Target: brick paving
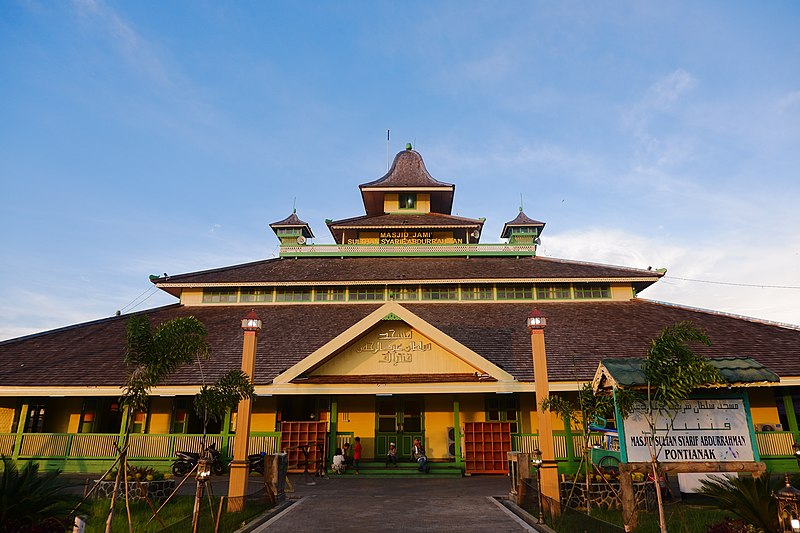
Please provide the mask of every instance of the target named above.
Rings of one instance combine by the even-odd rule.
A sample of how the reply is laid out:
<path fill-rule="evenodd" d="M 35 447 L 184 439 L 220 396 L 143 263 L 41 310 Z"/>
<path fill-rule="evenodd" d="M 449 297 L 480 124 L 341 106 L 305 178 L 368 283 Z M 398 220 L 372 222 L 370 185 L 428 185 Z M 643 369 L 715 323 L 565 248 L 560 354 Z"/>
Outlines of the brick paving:
<path fill-rule="evenodd" d="M 317 480 L 317 485 L 306 486 L 301 476 L 290 476 L 296 492 L 287 495 L 297 501 L 283 513 L 265 524 L 255 529 L 253 533 L 308 532 L 374 532 L 378 531 L 429 532 L 499 533 L 532 531 L 492 501 L 491 497 L 508 495 L 509 479 L 503 476 L 486 476 L 450 479 L 386 479 L 362 477 L 335 477 Z"/>

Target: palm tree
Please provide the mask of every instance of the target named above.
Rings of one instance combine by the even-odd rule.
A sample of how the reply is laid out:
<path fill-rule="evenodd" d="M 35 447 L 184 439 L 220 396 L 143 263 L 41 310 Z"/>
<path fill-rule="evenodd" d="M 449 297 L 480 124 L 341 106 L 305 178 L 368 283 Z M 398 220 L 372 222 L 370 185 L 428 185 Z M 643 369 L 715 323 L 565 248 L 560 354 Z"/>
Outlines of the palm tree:
<path fill-rule="evenodd" d="M 717 508 L 727 511 L 739 517 L 749 524 L 767 533 L 778 531 L 777 518 L 777 502 L 771 495 L 776 486 L 769 481 L 769 476 L 765 474 L 760 477 L 715 476 L 700 481 L 702 487 L 699 493 L 713 500 Z"/>
<path fill-rule="evenodd" d="M 15 460 L 2 456 L 3 470 L 0 480 L 0 532 L 18 532 L 36 529 L 38 531 L 64 531 L 63 518 L 70 509 L 70 498 L 64 494 L 64 490 L 71 485 L 59 477 L 60 471 L 52 471 L 39 475 L 39 465 L 29 461 L 20 471 Z"/>
<path fill-rule="evenodd" d="M 132 315 L 127 324 L 125 361 L 128 371 L 121 402 L 125 409 L 125 422 L 126 431 L 117 461 L 120 465 L 115 480 L 115 487 L 111 498 L 109 514 L 106 524 L 106 533 L 111 532 L 117 493 L 121 476 L 127 467 L 127 451 L 132 418 L 136 411 L 146 411 L 151 389 L 183 365 L 209 357 L 209 347 L 206 339 L 207 331 L 202 322 L 193 316 L 175 318 L 163 323 L 153 330 L 147 315 Z"/>

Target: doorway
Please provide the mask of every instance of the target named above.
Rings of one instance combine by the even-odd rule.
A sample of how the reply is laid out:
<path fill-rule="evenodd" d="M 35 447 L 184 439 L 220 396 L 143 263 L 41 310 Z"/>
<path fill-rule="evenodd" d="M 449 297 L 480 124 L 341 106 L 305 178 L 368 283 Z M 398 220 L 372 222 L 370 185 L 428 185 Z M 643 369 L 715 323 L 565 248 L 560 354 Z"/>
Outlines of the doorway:
<path fill-rule="evenodd" d="M 422 398 L 414 396 L 385 396 L 376 398 L 376 430 L 375 449 L 376 459 L 380 460 L 385 457 L 388 451 L 389 443 L 394 442 L 397 448 L 398 457 L 400 460 L 410 457 L 414 439 L 419 438 L 424 444 L 424 414 Z"/>

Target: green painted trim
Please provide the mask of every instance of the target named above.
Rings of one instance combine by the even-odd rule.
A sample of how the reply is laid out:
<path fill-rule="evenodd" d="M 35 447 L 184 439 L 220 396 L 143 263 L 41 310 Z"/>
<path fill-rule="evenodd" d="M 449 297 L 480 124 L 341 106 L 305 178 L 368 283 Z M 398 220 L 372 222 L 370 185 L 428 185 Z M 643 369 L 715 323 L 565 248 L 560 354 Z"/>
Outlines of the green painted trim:
<path fill-rule="evenodd" d="M 537 256 L 535 251 L 486 251 L 472 250 L 468 251 L 460 250 L 432 252 L 416 252 L 412 250 L 394 251 L 376 251 L 376 250 L 360 252 L 344 252 L 337 250 L 332 250 L 328 252 L 295 252 L 281 251 L 279 256 L 287 258 L 310 257 L 422 257 L 465 256 L 469 257 L 474 256 L 533 257 Z"/>
<path fill-rule="evenodd" d="M 785 388 L 782 392 L 782 396 L 784 407 L 789 425 L 789 429 L 794 435 L 796 442 L 798 439 L 798 433 L 800 433 L 800 429 L 798 429 L 798 423 L 791 393 L 791 389 L 787 390 Z"/>
<path fill-rule="evenodd" d="M 330 398 L 329 421 L 329 431 L 328 456 L 329 464 L 333 464 L 333 458 L 337 443 L 338 425 L 338 399 L 335 395 Z"/>
<path fill-rule="evenodd" d="M 621 462 L 627 463 L 628 461 L 625 432 L 624 429 L 624 420 L 618 407 L 616 400 L 616 389 L 612 390 L 614 402 L 614 409 L 619 442 L 620 444 L 620 450 Z"/>
<path fill-rule="evenodd" d="M 741 395 L 744 402 L 747 423 L 752 445 L 754 460 L 758 462 L 761 460 L 756 439 L 750 406 L 748 390 L 742 390 Z"/>
<path fill-rule="evenodd" d="M 120 435 L 118 445 L 121 450 L 125 444 L 125 438 L 128 425 L 131 421 L 129 419 L 131 415 L 130 411 L 129 406 L 125 405 L 122 412 L 120 428 Z"/>
<path fill-rule="evenodd" d="M 576 461 L 574 445 L 573 438 L 573 434 L 571 426 L 571 421 L 569 416 L 564 416 L 563 421 L 565 429 L 565 443 L 567 458 L 568 462 L 573 463 Z"/>
<path fill-rule="evenodd" d="M 462 468 L 464 467 L 464 462 L 462 458 L 461 443 L 460 411 L 460 404 L 458 396 L 456 395 L 453 401 L 454 417 L 455 461 L 456 465 Z"/>
<path fill-rule="evenodd" d="M 389 314 L 382 318 L 381 320 L 386 321 L 402 321 L 403 319 L 397 315 L 393 313 L 389 313 Z"/>
<path fill-rule="evenodd" d="M 220 452 L 223 457 L 229 457 L 230 429 L 232 415 L 232 409 L 227 409 L 223 418 L 222 427 L 222 440 Z"/>
<path fill-rule="evenodd" d="M 20 414 L 17 426 L 16 435 L 13 448 L 12 459 L 17 460 L 19 458 L 22 441 L 25 425 L 27 419 L 30 402 L 30 398 L 23 398 L 20 407 Z"/>

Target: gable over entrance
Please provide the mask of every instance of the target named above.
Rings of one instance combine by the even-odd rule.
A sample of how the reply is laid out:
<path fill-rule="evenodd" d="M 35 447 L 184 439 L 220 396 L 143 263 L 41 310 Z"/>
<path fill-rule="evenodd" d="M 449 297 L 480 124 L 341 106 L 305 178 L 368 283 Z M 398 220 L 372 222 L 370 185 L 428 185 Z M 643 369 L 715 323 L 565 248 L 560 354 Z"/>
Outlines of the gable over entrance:
<path fill-rule="evenodd" d="M 274 379 L 274 384 L 297 383 L 399 383 L 489 381 L 513 382 L 514 378 L 499 367 L 442 332 L 397 303 L 393 302 L 384 305 Z"/>

